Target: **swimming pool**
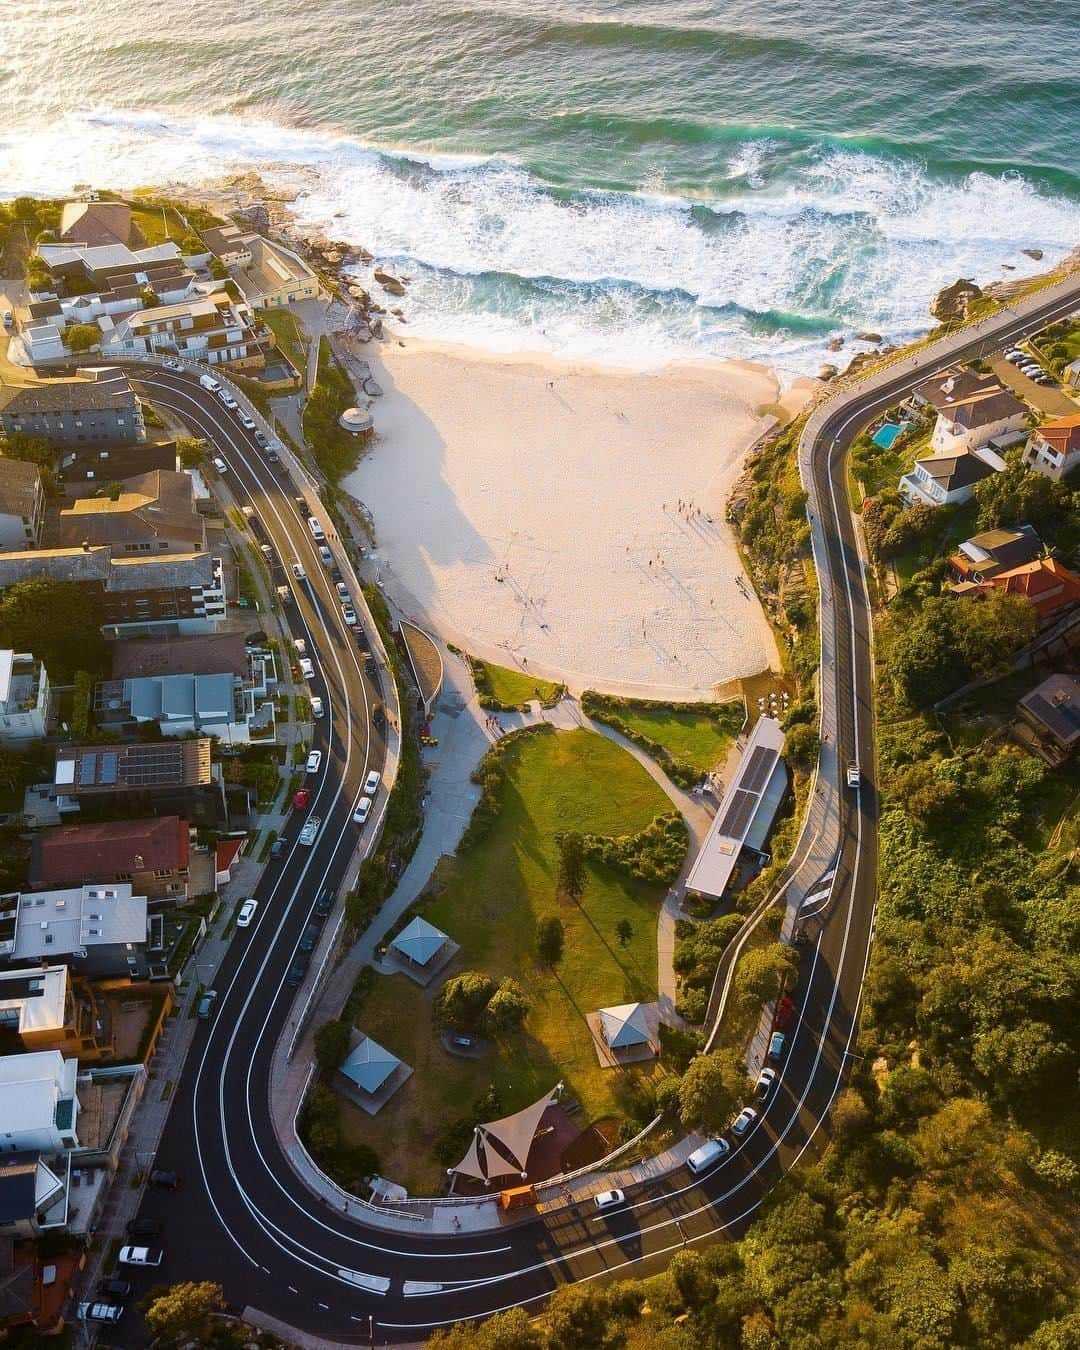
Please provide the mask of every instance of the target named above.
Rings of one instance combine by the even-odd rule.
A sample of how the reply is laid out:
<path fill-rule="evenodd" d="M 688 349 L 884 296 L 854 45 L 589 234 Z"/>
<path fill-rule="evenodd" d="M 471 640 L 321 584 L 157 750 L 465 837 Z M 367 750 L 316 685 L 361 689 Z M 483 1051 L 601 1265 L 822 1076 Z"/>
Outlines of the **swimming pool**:
<path fill-rule="evenodd" d="M 899 424 L 886 421 L 872 437 L 873 443 L 887 450 L 891 449 L 895 441 L 907 428 L 908 423 Z"/>

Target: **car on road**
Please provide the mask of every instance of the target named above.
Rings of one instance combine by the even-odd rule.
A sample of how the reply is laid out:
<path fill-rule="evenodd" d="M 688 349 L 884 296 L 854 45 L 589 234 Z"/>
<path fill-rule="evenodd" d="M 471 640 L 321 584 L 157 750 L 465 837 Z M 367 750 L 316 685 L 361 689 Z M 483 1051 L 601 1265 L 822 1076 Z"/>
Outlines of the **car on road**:
<path fill-rule="evenodd" d="M 177 372 L 182 372 L 184 367 L 182 362 L 175 358 L 166 358 L 162 364 L 165 369 Z"/>
<path fill-rule="evenodd" d="M 744 1137 L 758 1118 L 758 1114 L 756 1110 L 750 1107 L 746 1107 L 739 1114 L 733 1122 L 731 1128 L 733 1135 L 740 1139 Z"/>
<path fill-rule="evenodd" d="M 9 327 L 13 326 L 14 320 L 14 315 L 12 309 L 5 309 L 3 313 L 3 323 L 5 327 Z"/>
<path fill-rule="evenodd" d="M 175 1191 L 180 1189 L 182 1183 L 178 1174 L 173 1170 L 156 1168 L 151 1171 L 149 1178 L 149 1184 L 155 1188 Z M 254 905 L 254 901 L 245 902 Z"/>
<path fill-rule="evenodd" d="M 776 1069 L 769 1068 L 763 1068 L 756 1081 L 755 1088 L 756 1099 L 760 1102 L 764 1102 L 774 1087 L 777 1077 Z"/>
<path fill-rule="evenodd" d="M 164 1261 L 164 1250 L 156 1248 L 128 1245 L 120 1248 L 117 1258 L 118 1264 L 140 1267 L 159 1267 Z"/>
<path fill-rule="evenodd" d="M 127 1223 L 125 1231 L 127 1236 L 134 1239 L 141 1238 L 157 1238 L 162 1236 L 163 1226 L 161 1222 L 151 1219 L 140 1219 L 136 1218 Z"/>
<path fill-rule="evenodd" d="M 320 768 L 322 760 L 322 750 L 312 750 L 307 757 L 305 772 L 310 774 L 318 772 Z"/>
<path fill-rule="evenodd" d="M 319 936 L 320 928 L 317 923 L 312 922 L 308 924 L 301 936 L 298 945 L 298 951 L 302 953 L 309 953 L 313 951 Z"/>
<path fill-rule="evenodd" d="M 215 456 L 212 460 L 212 465 L 219 475 L 225 474 L 228 470 L 228 466 L 221 456 Z"/>
<path fill-rule="evenodd" d="M 319 919 L 324 919 L 328 917 L 332 911 L 334 904 L 334 894 L 330 888 L 326 888 L 320 893 L 313 910 L 314 916 Z"/>
<path fill-rule="evenodd" d="M 237 928 L 246 928 L 250 926 L 258 907 L 258 902 L 252 898 L 248 898 L 242 904 L 237 915 L 236 924 Z"/>
<path fill-rule="evenodd" d="M 848 787 L 853 788 L 858 788 L 861 784 L 861 772 L 859 764 L 855 761 L 848 763 L 846 770 L 846 782 Z"/>
<path fill-rule="evenodd" d="M 256 424 L 250 416 L 241 412 L 238 419 L 241 425 L 250 432 L 256 431 Z"/>
<path fill-rule="evenodd" d="M 783 1032 L 777 1031 L 772 1034 L 769 1042 L 768 1055 L 769 1061 L 778 1062 L 782 1059 L 784 1052 L 786 1038 Z"/>
<path fill-rule="evenodd" d="M 364 785 L 364 793 L 368 796 L 373 796 L 379 786 L 381 779 L 381 775 L 379 771 L 371 770 L 366 777 Z"/>
<path fill-rule="evenodd" d="M 597 1210 L 602 1211 L 621 1206 L 626 1202 L 625 1192 L 620 1189 L 612 1189 L 598 1193 L 594 1197 L 594 1203 Z"/>
<path fill-rule="evenodd" d="M 324 714 L 324 706 L 320 696 L 311 696 L 310 701 L 311 713 L 314 718 L 321 718 Z"/>
<path fill-rule="evenodd" d="M 238 403 L 229 391 L 223 388 L 218 390 L 218 396 L 224 407 L 234 411 L 238 409 Z"/>
<path fill-rule="evenodd" d="M 212 989 L 208 989 L 202 995 L 197 1006 L 197 1017 L 204 1019 L 208 1019 L 211 1015 L 216 1002 L 217 994 L 216 990 Z"/>
<path fill-rule="evenodd" d="M 305 823 L 301 831 L 299 838 L 299 842 L 305 846 L 309 846 L 313 845 L 321 827 L 321 819 L 312 815 Z"/>
<path fill-rule="evenodd" d="M 299 666 L 301 674 L 305 680 L 312 680 L 315 675 L 315 671 L 313 663 L 309 658 L 304 657 L 299 660 Z"/>
<path fill-rule="evenodd" d="M 324 566 L 329 567 L 333 565 L 333 556 L 328 546 L 322 543 L 318 550 L 320 559 Z"/>
<path fill-rule="evenodd" d="M 297 561 L 291 565 L 292 574 L 296 580 L 301 581 L 306 580 L 306 573 L 302 565 Z"/>
<path fill-rule="evenodd" d="M 254 441 L 257 447 L 262 450 L 268 449 L 269 445 L 268 439 L 261 431 L 255 430 L 253 437 Z"/>
<path fill-rule="evenodd" d="M 303 810 L 307 808 L 310 804 L 312 795 L 310 789 L 305 788 L 301 788 L 294 794 L 293 803 L 294 809 Z"/>
<path fill-rule="evenodd" d="M 347 625 L 351 627 L 355 626 L 358 622 L 356 612 L 350 604 L 343 604 L 341 608 L 344 621 Z"/>
<path fill-rule="evenodd" d="M 131 1297 L 134 1288 L 130 1282 L 114 1278 L 108 1278 L 99 1281 L 95 1294 L 96 1299 L 105 1299 L 113 1301 L 123 1301 Z"/>
<path fill-rule="evenodd" d="M 304 980 L 310 964 L 310 959 L 307 953 L 298 953 L 295 958 L 286 977 L 286 984 L 292 988 L 298 988 Z"/>
<path fill-rule="evenodd" d="M 342 581 L 336 582 L 336 588 L 339 598 L 342 603 L 346 603 L 351 602 L 352 597 L 347 585 Z"/>
<path fill-rule="evenodd" d="M 100 1300 L 90 1303 L 79 1303 L 77 1311 L 77 1315 L 80 1320 L 105 1323 L 116 1323 L 121 1319 L 125 1311 L 122 1304 L 104 1300 Z"/>
<path fill-rule="evenodd" d="M 353 821 L 358 824 L 364 824 L 369 816 L 372 804 L 371 798 L 363 795 L 359 800 L 356 808 L 353 814 Z"/>

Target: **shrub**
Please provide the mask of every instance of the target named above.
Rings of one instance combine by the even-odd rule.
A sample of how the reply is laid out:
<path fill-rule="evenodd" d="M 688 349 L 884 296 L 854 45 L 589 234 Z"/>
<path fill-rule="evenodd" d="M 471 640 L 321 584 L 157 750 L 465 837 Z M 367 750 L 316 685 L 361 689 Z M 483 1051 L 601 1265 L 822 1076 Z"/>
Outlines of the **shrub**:
<path fill-rule="evenodd" d="M 564 926 L 557 915 L 550 915 L 541 919 L 537 925 L 536 943 L 539 956 L 546 965 L 553 966 L 562 958 L 565 934 Z"/>
<path fill-rule="evenodd" d="M 685 823 L 679 813 L 668 813 L 656 817 L 642 830 L 633 835 L 617 836 L 585 835 L 583 842 L 586 857 L 619 869 L 641 880 L 670 884 L 676 879 L 685 860 L 689 837 Z"/>
<path fill-rule="evenodd" d="M 432 1011 L 433 1020 L 436 1026 L 459 1031 L 477 1030 L 480 1026 L 487 1006 L 496 992 L 495 981 L 489 976 L 479 972 L 467 971 L 446 981 L 435 998 Z"/>

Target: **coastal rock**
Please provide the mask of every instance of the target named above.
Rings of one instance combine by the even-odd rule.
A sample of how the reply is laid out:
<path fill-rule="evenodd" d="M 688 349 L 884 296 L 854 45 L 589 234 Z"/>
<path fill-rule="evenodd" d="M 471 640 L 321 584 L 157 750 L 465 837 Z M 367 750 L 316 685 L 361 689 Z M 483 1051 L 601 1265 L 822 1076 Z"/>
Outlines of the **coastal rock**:
<path fill-rule="evenodd" d="M 931 302 L 930 313 L 936 319 L 942 322 L 961 320 L 966 317 L 967 310 L 971 303 L 982 296 L 983 291 L 972 279 L 960 278 L 955 282 L 941 289 Z"/>
<path fill-rule="evenodd" d="M 399 279 L 377 267 L 373 274 L 375 281 L 379 283 L 385 291 L 392 295 L 401 296 L 405 295 L 405 286 Z"/>
<path fill-rule="evenodd" d="M 383 388 L 373 379 L 369 378 L 362 381 L 362 386 L 364 393 L 370 397 L 381 397 L 383 393 Z"/>
<path fill-rule="evenodd" d="M 845 340 L 843 336 L 837 336 L 830 340 L 826 345 L 826 349 L 831 352 L 835 352 L 839 351 L 843 348 Z"/>
<path fill-rule="evenodd" d="M 406 322 L 406 321 L 402 308 L 394 308 L 390 312 L 402 322 Z"/>
<path fill-rule="evenodd" d="M 1044 251 L 1037 248 L 1030 248 L 1028 249 L 1022 249 L 1021 252 L 1026 256 L 1036 261 L 1040 261 L 1044 256 Z"/>
<path fill-rule="evenodd" d="M 1000 265 L 1003 270 L 1014 271 L 1016 270 L 1015 265 L 1010 264 L 1006 263 L 1003 263 Z"/>
<path fill-rule="evenodd" d="M 838 368 L 835 364 L 825 363 L 820 366 L 816 377 L 824 382 L 837 376 L 838 372 Z"/>
<path fill-rule="evenodd" d="M 373 337 L 377 340 L 382 338 L 383 334 L 383 329 L 382 320 L 377 317 L 370 321 L 370 330 Z"/>
<path fill-rule="evenodd" d="M 863 342 L 874 344 L 881 344 L 882 338 L 880 334 L 870 331 L 855 333 L 853 340 Z"/>

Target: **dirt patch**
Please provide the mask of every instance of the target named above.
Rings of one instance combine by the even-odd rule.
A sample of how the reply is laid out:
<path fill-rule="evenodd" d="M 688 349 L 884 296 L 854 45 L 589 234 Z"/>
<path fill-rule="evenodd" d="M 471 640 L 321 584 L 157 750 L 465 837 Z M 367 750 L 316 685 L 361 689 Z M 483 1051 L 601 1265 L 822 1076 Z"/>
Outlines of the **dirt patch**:
<path fill-rule="evenodd" d="M 588 1125 L 564 1151 L 562 1159 L 562 1171 L 570 1172 L 589 1165 L 604 1157 L 618 1145 L 620 1122 L 614 1117 L 604 1117 Z"/>

